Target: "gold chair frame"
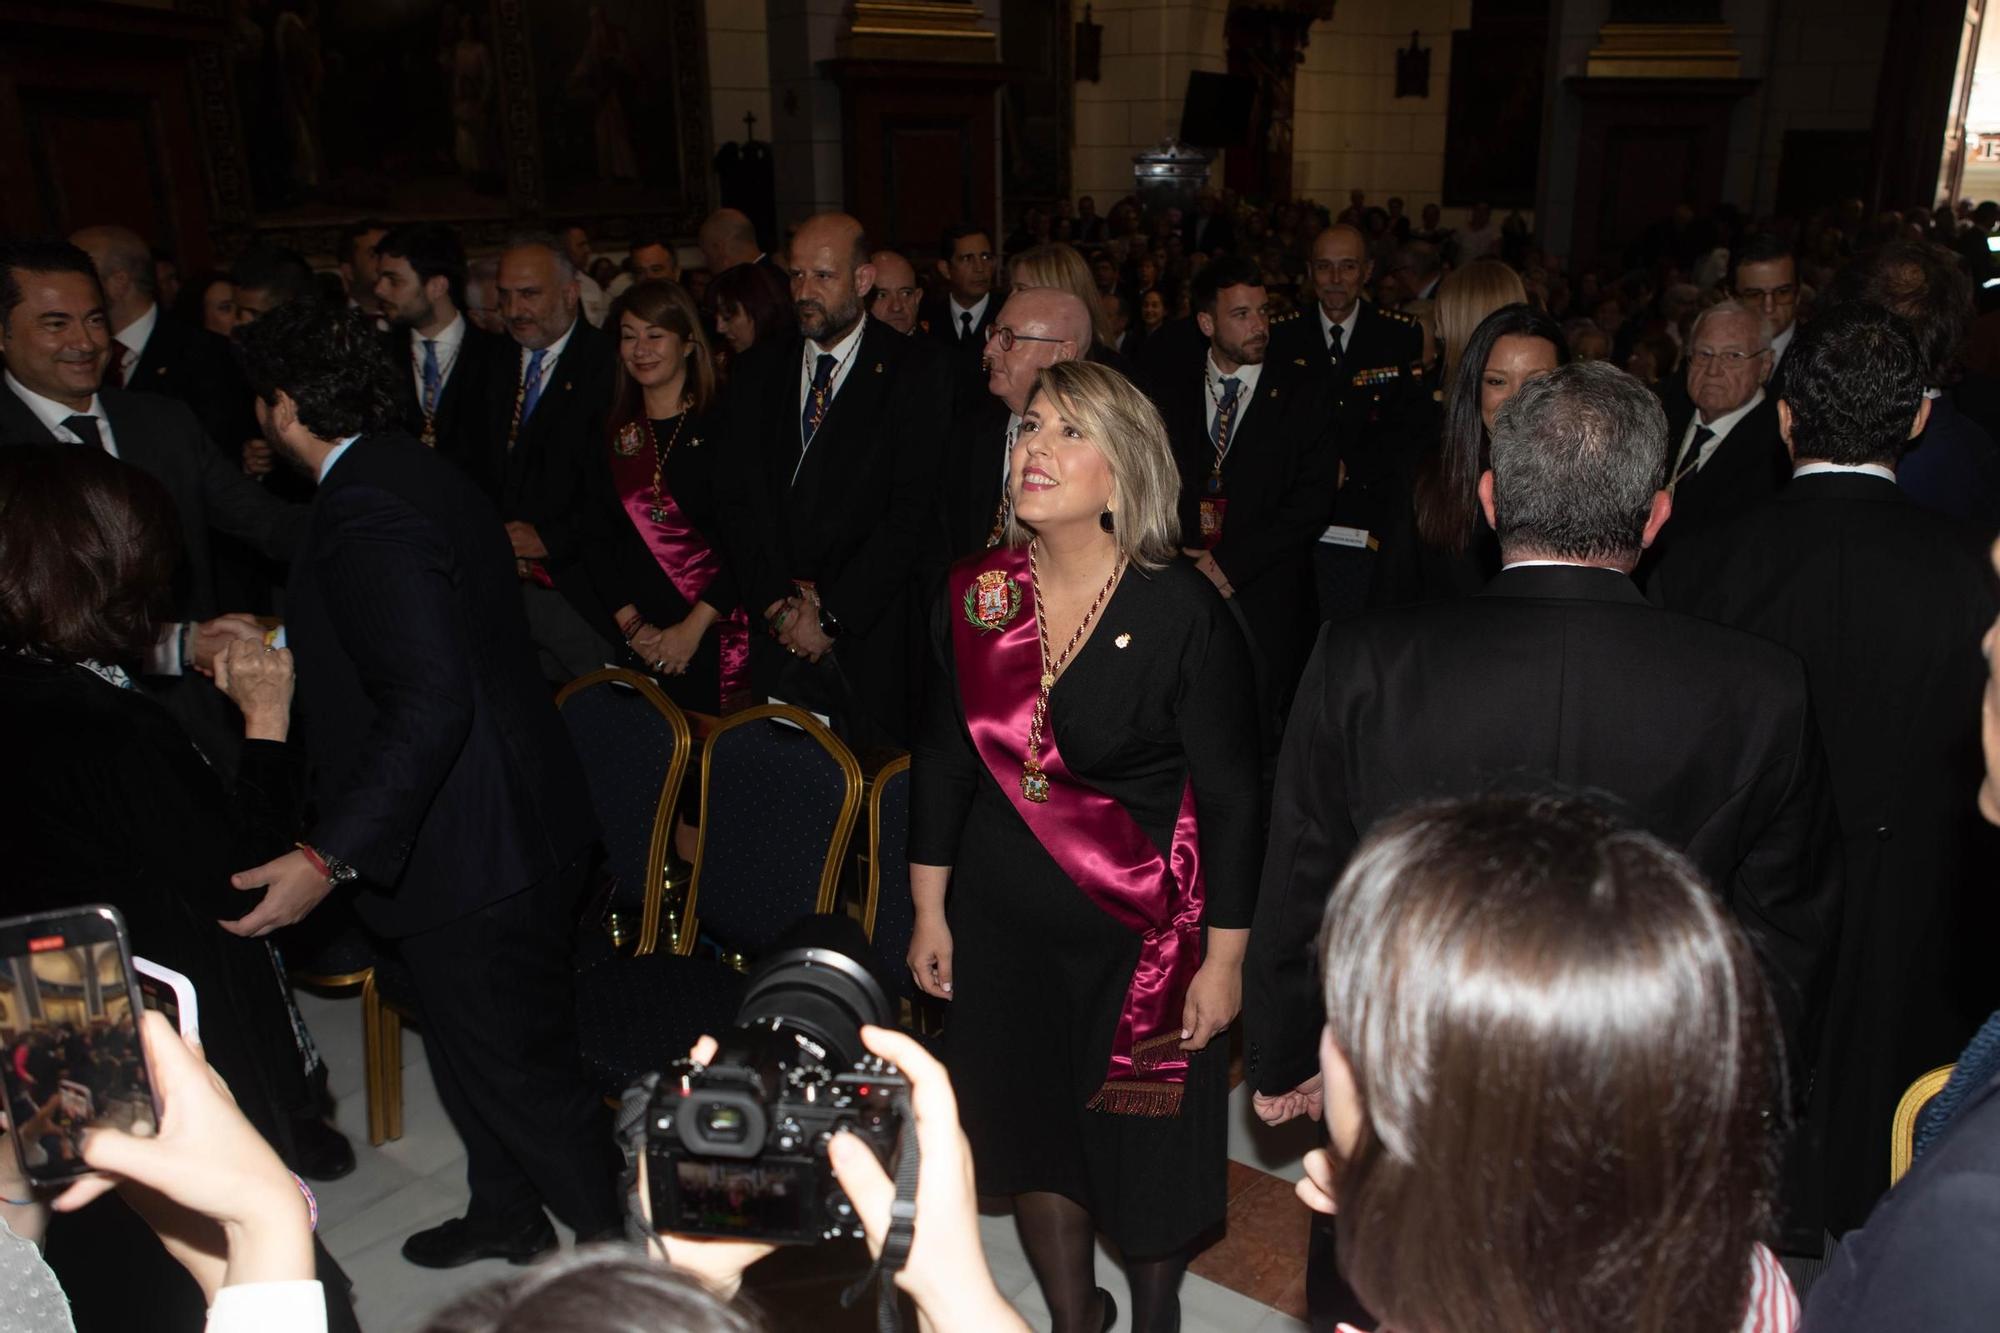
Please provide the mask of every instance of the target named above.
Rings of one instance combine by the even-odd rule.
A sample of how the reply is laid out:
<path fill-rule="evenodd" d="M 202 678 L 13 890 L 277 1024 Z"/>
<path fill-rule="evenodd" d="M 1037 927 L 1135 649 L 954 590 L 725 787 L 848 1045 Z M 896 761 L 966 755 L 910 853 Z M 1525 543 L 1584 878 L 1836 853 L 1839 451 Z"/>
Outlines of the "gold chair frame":
<path fill-rule="evenodd" d="M 1942 1091 L 1955 1069 L 1955 1064 L 1947 1064 L 1930 1070 L 1915 1080 L 1901 1096 L 1893 1116 L 1891 1152 L 1891 1182 L 1892 1187 L 1909 1170 L 1913 1157 L 1917 1121 L 1924 1107 Z"/>
<path fill-rule="evenodd" d="M 364 1051 L 364 1076 L 369 1143 L 375 1147 L 402 1137 L 401 1052 L 401 1022 L 379 993 L 373 965 L 356 971 L 337 974 L 293 974 L 294 983 L 318 990 L 341 991 L 356 987 L 360 989 Z"/>
<path fill-rule="evenodd" d="M 698 908 L 710 823 L 711 764 L 715 746 L 729 732 L 739 727 L 775 718 L 793 724 L 815 741 L 837 762 L 846 780 L 846 791 L 824 859 L 815 909 L 819 913 L 829 913 L 837 899 L 841 865 L 858 816 L 863 782 L 859 762 L 843 743 L 810 714 L 789 704 L 766 704 L 736 712 L 718 721 L 707 737 L 702 756 L 701 821 L 697 839 L 695 860 L 689 883 L 678 953 L 691 956 L 698 934 Z"/>
<path fill-rule="evenodd" d="M 558 711 L 568 699 L 582 691 L 602 685 L 617 685 L 632 689 L 654 707 L 666 721 L 673 736 L 674 750 L 656 807 L 644 869 L 645 889 L 635 957 L 648 954 L 656 949 L 665 896 L 667 859 L 672 843 L 679 796 L 689 763 L 692 734 L 687 716 L 650 678 L 624 668 L 608 667 L 568 682 L 554 698 Z"/>
<path fill-rule="evenodd" d="M 884 764 L 875 774 L 869 788 L 867 799 L 867 863 L 861 924 L 872 942 L 877 917 L 881 887 L 880 853 L 881 849 L 881 812 L 884 788 L 890 778 L 911 768 L 911 755 L 903 754 Z"/>

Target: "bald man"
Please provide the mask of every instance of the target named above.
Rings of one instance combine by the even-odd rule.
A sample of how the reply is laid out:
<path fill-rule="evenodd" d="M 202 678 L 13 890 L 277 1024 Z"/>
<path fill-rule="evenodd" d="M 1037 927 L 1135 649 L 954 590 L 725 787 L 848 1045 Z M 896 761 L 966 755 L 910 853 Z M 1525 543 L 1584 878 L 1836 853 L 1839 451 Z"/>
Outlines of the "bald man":
<path fill-rule="evenodd" d="M 939 348 L 929 340 L 905 337 L 863 313 L 877 277 L 863 228 L 847 214 L 820 214 L 804 222 L 788 253 L 796 329 L 788 336 L 763 339 L 737 363 L 722 410 L 733 473 L 724 483 L 724 547 L 753 625 L 752 682 L 760 696 L 772 695 L 831 717 L 836 731 L 859 749 L 901 744 L 908 736 L 912 693 L 908 686 L 916 561 L 933 529 L 938 463 L 949 410 L 949 385 Z"/>
<path fill-rule="evenodd" d="M 1436 431 L 1431 396 L 1422 382 L 1423 334 L 1414 318 L 1382 308 L 1365 298 L 1375 273 L 1365 237 L 1351 225 L 1337 224 L 1322 231 L 1313 243 L 1310 268 L 1314 305 L 1273 320 L 1268 358 L 1322 375 L 1328 380 L 1346 478 L 1335 511 L 1335 523 L 1366 531 L 1379 547 L 1408 537 L 1411 479 L 1417 459 Z M 1321 552 L 1321 610 L 1330 617 L 1361 610 L 1370 575 L 1355 547 Z"/>
<path fill-rule="evenodd" d="M 188 405 L 210 438 L 234 460 L 244 440 L 257 435 L 248 386 L 243 382 L 226 341 L 206 329 L 183 323 L 162 308 L 157 295 L 157 270 L 149 245 L 135 232 L 123 227 L 106 225 L 83 228 L 70 239 L 90 256 L 103 288 L 112 343 L 105 367 L 105 385 L 172 397 Z"/>
<path fill-rule="evenodd" d="M 876 271 L 875 285 L 871 294 L 870 315 L 900 333 L 910 335 L 919 325 L 918 313 L 923 293 L 912 265 L 904 256 L 892 251 L 875 251 L 870 260 Z"/>
<path fill-rule="evenodd" d="M 761 263 L 770 267 L 782 279 L 789 280 L 789 271 L 781 259 L 765 252 L 758 241 L 755 226 L 747 215 L 737 209 L 724 207 L 711 213 L 700 226 L 696 240 L 711 274 L 720 274 L 728 268 L 747 263 Z"/>
<path fill-rule="evenodd" d="M 1086 357 L 1092 346 L 1093 324 L 1089 310 L 1078 296 L 1058 288 L 1017 289 L 1006 301 L 992 323 L 985 350 L 987 397 L 959 413 L 948 439 L 941 499 L 951 562 L 997 545 L 1004 518 L 1002 504 L 1009 472 L 1012 444 L 1039 371 L 1050 364 Z"/>

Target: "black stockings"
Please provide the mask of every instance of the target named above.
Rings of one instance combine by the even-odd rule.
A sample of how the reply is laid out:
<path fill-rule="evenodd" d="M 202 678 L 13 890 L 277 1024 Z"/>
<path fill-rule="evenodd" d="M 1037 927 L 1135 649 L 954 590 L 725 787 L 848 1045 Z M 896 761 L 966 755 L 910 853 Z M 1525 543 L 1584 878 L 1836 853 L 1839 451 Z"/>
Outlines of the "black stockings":
<path fill-rule="evenodd" d="M 1105 1309 L 1098 1296 L 1094 1272 L 1095 1232 L 1089 1213 L 1079 1204 L 1054 1192 L 1032 1192 L 1014 1196 L 1016 1226 L 1026 1253 L 1052 1316 L 1054 1333 L 1099 1333 L 1104 1326 Z M 1135 1333 L 1177 1333 L 1179 1326 L 1178 1288 L 1187 1263 L 1185 1254 L 1141 1261 L 1128 1259 L 1125 1265 L 1134 1306 L 1124 1327 Z"/>

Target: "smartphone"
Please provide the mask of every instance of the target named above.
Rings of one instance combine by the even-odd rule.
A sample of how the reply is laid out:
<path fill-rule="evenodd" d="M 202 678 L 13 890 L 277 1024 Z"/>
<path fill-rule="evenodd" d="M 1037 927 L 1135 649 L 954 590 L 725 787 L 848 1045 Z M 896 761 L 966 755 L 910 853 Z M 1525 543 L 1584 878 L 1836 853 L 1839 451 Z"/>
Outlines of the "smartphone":
<path fill-rule="evenodd" d="M 201 1044 L 197 998 L 192 982 L 182 974 L 134 954 L 132 962 L 144 1006 L 160 1012 L 175 1024 L 182 1038 L 197 1047 Z"/>
<path fill-rule="evenodd" d="M 103 1125 L 144 1137 L 157 1131 L 159 1112 L 138 1025 L 143 1005 L 122 916 L 108 904 L 0 919 L 0 1084 L 4 1084 L 15 1150 L 26 1178 L 35 1185 L 56 1185 L 88 1172 L 80 1150 L 84 1130 Z"/>

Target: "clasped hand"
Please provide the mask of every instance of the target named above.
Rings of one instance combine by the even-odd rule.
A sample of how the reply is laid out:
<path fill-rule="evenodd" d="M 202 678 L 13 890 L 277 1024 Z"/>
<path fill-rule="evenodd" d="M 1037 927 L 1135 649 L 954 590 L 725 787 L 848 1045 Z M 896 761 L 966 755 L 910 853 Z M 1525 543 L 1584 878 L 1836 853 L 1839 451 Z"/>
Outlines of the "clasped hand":
<path fill-rule="evenodd" d="M 774 601 L 764 609 L 764 617 L 772 635 L 791 654 L 815 662 L 833 646 L 832 640 L 819 629 L 817 606 L 802 594 Z"/>

